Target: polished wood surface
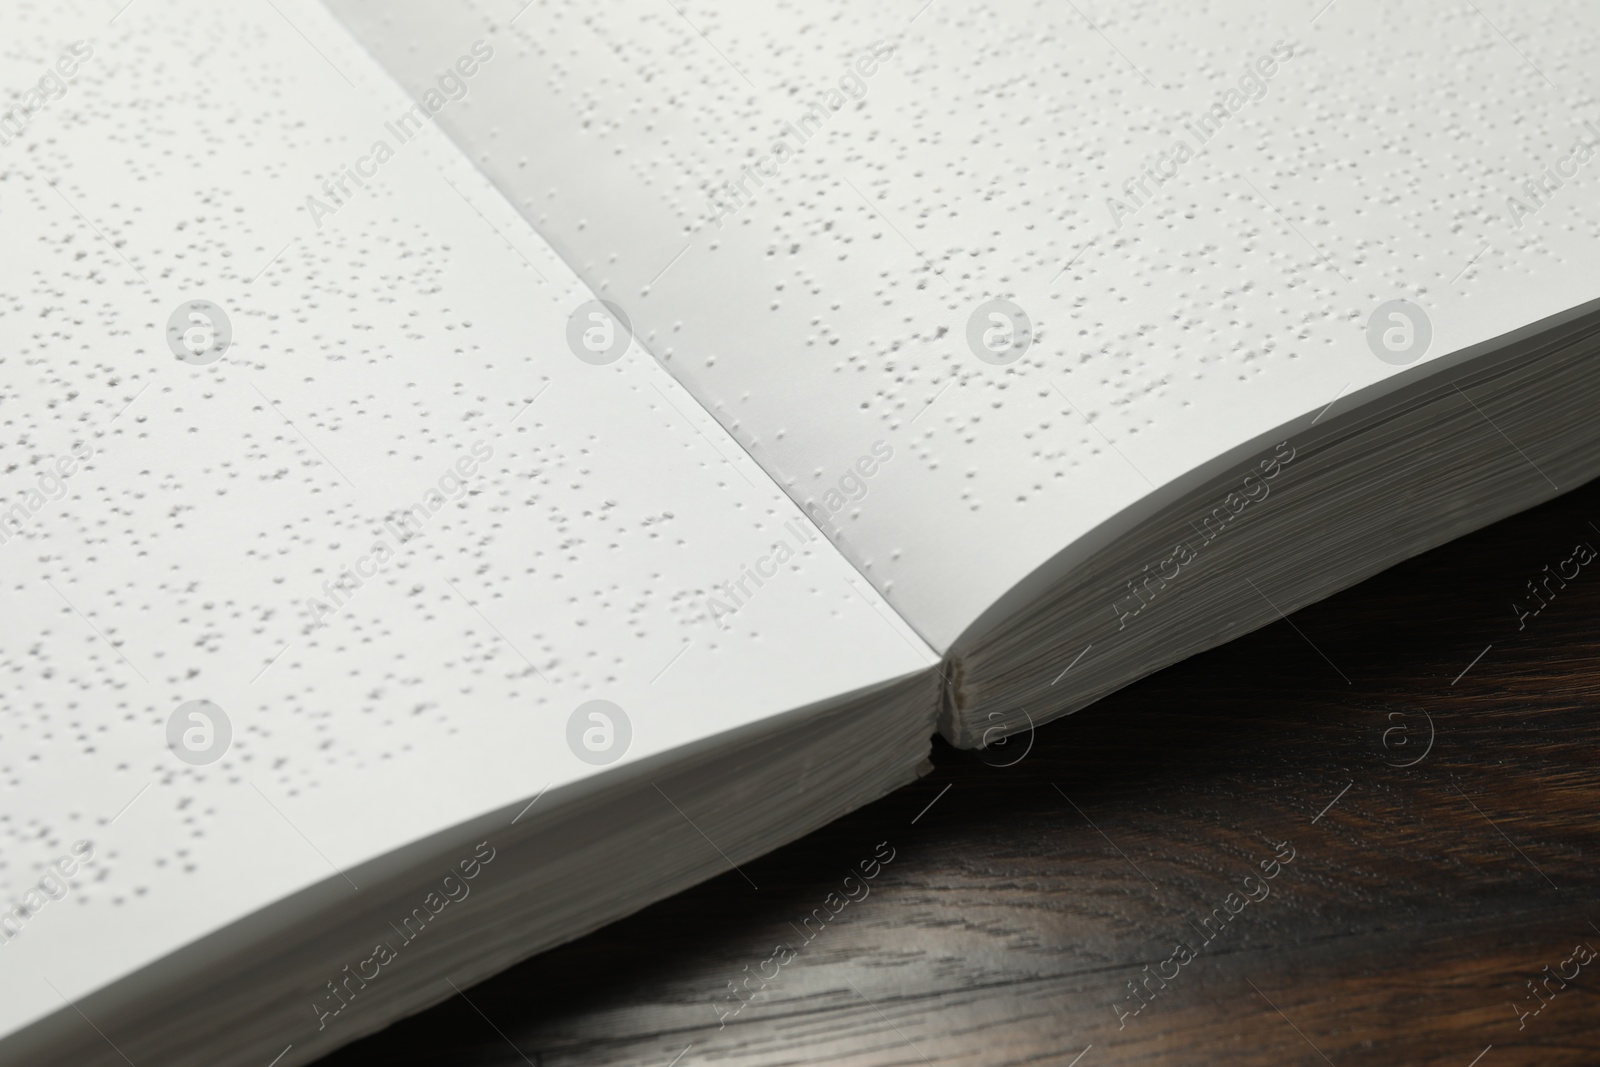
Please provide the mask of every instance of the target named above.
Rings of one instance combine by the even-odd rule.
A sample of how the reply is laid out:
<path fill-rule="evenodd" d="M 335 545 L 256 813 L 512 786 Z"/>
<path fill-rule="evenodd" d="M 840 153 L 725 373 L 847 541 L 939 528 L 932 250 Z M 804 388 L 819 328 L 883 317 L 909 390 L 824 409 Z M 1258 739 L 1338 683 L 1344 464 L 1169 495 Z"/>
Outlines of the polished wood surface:
<path fill-rule="evenodd" d="M 768 857 L 722 877 L 519 967 L 327 1059 L 325 1064 L 576 1065 L 1149 1065 L 1434 1064 L 1455 1067 L 1600 1064 L 1600 936 L 1600 668 L 1596 665 L 1600 562 L 1583 567 L 1532 616 L 1527 583 L 1564 568 L 1579 542 L 1600 546 L 1600 485 L 1592 485 L 1401 566 L 1268 628 L 1153 677 L 1007 748 L 974 755 L 938 745 L 929 777 Z M 883 841 L 894 856 L 869 883 L 846 878 Z M 777 973 L 735 1014 L 728 982 Z M 801 924 L 817 908 L 827 924 L 807 943 Z"/>

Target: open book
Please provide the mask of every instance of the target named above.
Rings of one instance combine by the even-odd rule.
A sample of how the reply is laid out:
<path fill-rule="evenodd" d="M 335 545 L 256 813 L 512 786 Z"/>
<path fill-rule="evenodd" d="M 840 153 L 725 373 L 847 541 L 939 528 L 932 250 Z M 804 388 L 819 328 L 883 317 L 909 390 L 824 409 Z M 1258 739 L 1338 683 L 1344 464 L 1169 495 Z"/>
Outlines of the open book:
<path fill-rule="evenodd" d="M 1274 3 L 917 6 L 508 2 L 137 0 L 13 8 L 0 78 L 0 373 L 4 847 L 0 854 L 0 1063 L 294 1066 L 466 988 L 497 970 L 740 864 L 916 778 L 936 733 L 969 748 L 1029 730 L 1436 545 L 1578 484 L 1600 471 L 1599 247 L 1586 170 L 1600 141 L 1578 92 L 1600 25 L 1588 10 L 1497 28 L 1475 9 L 1292 10 Z"/>

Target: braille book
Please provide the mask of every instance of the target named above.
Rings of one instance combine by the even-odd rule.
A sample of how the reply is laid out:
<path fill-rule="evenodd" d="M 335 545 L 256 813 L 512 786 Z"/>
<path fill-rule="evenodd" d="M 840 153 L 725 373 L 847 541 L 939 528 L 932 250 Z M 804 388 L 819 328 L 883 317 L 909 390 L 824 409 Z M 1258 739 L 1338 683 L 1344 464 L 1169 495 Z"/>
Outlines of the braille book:
<path fill-rule="evenodd" d="M 295 1067 L 515 964 L 716 875 L 761 893 L 747 862 L 917 778 L 938 735 L 964 749 L 1008 745 L 1154 671 L 1282 618 L 1377 571 L 1587 481 L 1600 469 L 1595 110 L 1584 89 L 1600 34 L 1600 10 L 1545 2 L 1491 9 L 1272 3 L 847 4 L 362 0 L 9 4 L 0 74 L 0 769 L 0 1064 Z M 1509 600 L 1507 619 L 1530 617 L 1593 559 L 1588 542 Z M 1353 669 L 1307 632 L 1303 650 L 1340 689 Z"/>

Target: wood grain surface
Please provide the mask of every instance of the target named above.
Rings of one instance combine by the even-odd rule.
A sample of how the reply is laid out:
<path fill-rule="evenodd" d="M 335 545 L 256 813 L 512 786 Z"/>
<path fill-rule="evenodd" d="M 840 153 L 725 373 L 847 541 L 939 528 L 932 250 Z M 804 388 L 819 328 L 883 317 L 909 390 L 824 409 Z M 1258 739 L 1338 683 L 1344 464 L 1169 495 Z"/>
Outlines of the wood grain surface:
<path fill-rule="evenodd" d="M 1579 541 L 1600 547 L 1600 483 L 1395 568 L 1283 622 L 1157 675 L 1011 746 L 976 755 L 936 746 L 933 775 L 743 869 L 758 889 L 733 872 L 521 966 L 323 1061 L 330 1067 L 365 1065 L 982 1065 L 1442 1065 L 1448 1067 L 1600 1064 L 1600 962 L 1584 944 L 1600 949 L 1600 773 L 1596 721 L 1600 561 L 1585 568 L 1520 627 L 1512 604 L 1532 605 L 1525 586 L 1568 560 Z M 835 915 L 850 873 L 883 842 L 894 858 Z M 729 982 L 777 972 L 734 1016 Z M 800 924 L 817 908 L 830 920 L 807 942 Z"/>

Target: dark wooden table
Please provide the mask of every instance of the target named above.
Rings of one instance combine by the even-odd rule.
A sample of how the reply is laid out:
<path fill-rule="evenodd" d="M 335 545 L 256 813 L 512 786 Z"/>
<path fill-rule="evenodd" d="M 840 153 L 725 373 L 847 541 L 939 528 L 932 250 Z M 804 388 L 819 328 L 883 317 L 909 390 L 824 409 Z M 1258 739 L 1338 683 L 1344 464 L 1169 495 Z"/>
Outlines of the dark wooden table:
<path fill-rule="evenodd" d="M 1162 673 L 1036 735 L 1032 746 L 974 754 L 936 747 L 933 775 L 745 868 L 760 890 L 731 873 L 531 962 L 323 1061 L 330 1067 L 362 1065 L 946 1065 L 1435 1064 L 1449 1067 L 1600 1064 L 1600 961 L 1579 945 L 1600 946 L 1600 768 L 1597 762 L 1599 563 L 1586 568 L 1520 629 L 1511 605 L 1585 541 L 1600 548 L 1600 483 L 1405 564 L 1279 624 Z M 863 901 L 850 904 L 725 1026 L 717 1017 L 730 981 L 761 970 L 779 942 L 801 943 L 795 927 L 883 840 L 896 854 Z"/>

